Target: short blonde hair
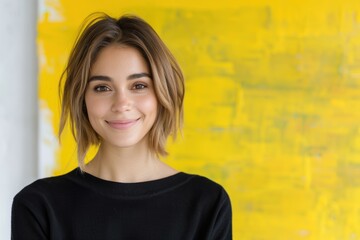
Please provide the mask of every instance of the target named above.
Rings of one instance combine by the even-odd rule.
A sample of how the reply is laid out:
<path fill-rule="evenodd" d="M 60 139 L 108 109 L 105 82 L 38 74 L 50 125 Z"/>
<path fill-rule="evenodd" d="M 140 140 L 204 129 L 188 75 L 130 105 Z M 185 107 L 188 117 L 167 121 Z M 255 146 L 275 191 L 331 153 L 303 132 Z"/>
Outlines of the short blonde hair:
<path fill-rule="evenodd" d="M 111 17 L 103 13 L 96 13 L 89 16 L 84 23 L 84 30 L 79 35 L 71 52 L 66 68 L 61 76 L 59 92 L 61 100 L 61 114 L 59 132 L 60 137 L 67 123 L 70 123 L 71 130 L 77 144 L 77 149 L 78 161 L 80 168 L 84 168 L 84 159 L 88 150 L 91 145 L 99 145 L 102 141 L 90 124 L 86 109 L 85 100 L 85 93 L 91 68 L 97 56 L 102 49 L 111 44 L 120 44 L 136 48 L 143 56 L 149 65 L 156 95 L 158 102 L 158 114 L 155 122 L 149 132 L 149 146 L 151 151 L 157 155 L 164 156 L 168 155 L 165 149 L 167 137 L 171 134 L 175 139 L 179 129 L 181 129 L 183 120 L 184 78 L 181 70 L 176 60 L 163 42 L 151 26 L 146 22 L 138 17 L 130 15 L 125 15 L 117 19 Z"/>

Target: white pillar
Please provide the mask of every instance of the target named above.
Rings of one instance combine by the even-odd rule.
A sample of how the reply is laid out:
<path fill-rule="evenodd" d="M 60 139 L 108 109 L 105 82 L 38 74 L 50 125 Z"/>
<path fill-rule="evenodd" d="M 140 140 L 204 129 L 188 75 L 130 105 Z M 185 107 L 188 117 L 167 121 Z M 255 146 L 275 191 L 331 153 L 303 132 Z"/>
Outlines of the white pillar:
<path fill-rule="evenodd" d="M 37 88 L 38 84 L 37 77 L 36 36 L 37 0 L 0 0 L 0 187 L 1 191 L 0 196 L 0 239 L 10 239 L 10 222 L 12 197 L 20 190 L 35 179 L 37 175 L 37 154 L 38 156 L 37 135 L 38 130 L 37 121 L 38 116 L 37 99 Z"/>

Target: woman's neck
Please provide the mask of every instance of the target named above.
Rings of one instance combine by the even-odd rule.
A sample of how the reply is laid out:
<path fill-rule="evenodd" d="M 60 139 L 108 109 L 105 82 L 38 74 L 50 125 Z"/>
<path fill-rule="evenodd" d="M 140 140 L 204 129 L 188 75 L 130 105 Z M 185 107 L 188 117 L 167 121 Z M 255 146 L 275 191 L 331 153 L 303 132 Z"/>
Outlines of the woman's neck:
<path fill-rule="evenodd" d="M 177 171 L 165 164 L 161 161 L 145 147 L 138 147 L 120 148 L 106 144 L 102 144 L 93 160 L 85 166 L 85 170 L 86 172 L 102 179 L 117 182 L 129 183 L 149 181 L 161 178 L 175 174 Z"/>

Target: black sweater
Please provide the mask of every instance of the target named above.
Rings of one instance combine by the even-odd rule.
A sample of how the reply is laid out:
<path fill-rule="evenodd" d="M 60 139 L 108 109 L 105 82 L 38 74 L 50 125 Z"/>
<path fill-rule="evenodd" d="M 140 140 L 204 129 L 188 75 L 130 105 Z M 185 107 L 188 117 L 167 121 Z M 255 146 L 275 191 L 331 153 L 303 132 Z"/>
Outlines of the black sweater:
<path fill-rule="evenodd" d="M 17 240 L 21 239 L 38 240 L 46 239 L 57 240 L 83 239 L 88 240 L 94 239 L 99 240 L 121 239 L 128 240 L 178 240 L 232 239 L 231 207 L 229 197 L 223 188 L 219 185 L 206 178 L 181 172 L 169 177 L 157 180 L 139 183 L 119 183 L 103 180 L 89 174 L 81 173 L 78 168 L 62 176 L 41 179 L 26 187 L 14 197 L 12 212 L 12 239 Z"/>

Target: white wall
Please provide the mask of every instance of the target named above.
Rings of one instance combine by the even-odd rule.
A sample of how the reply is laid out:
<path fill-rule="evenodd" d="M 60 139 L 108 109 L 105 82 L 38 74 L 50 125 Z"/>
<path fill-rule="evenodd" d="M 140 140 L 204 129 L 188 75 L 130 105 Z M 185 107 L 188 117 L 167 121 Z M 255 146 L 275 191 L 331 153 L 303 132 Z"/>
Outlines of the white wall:
<path fill-rule="evenodd" d="M 10 221 L 12 198 L 23 187 L 34 180 L 37 175 L 37 154 L 38 156 L 37 135 L 38 130 L 37 121 L 37 69 L 36 46 L 36 32 L 37 0 L 0 0 L 0 190 L 0 239 L 10 239 Z"/>

